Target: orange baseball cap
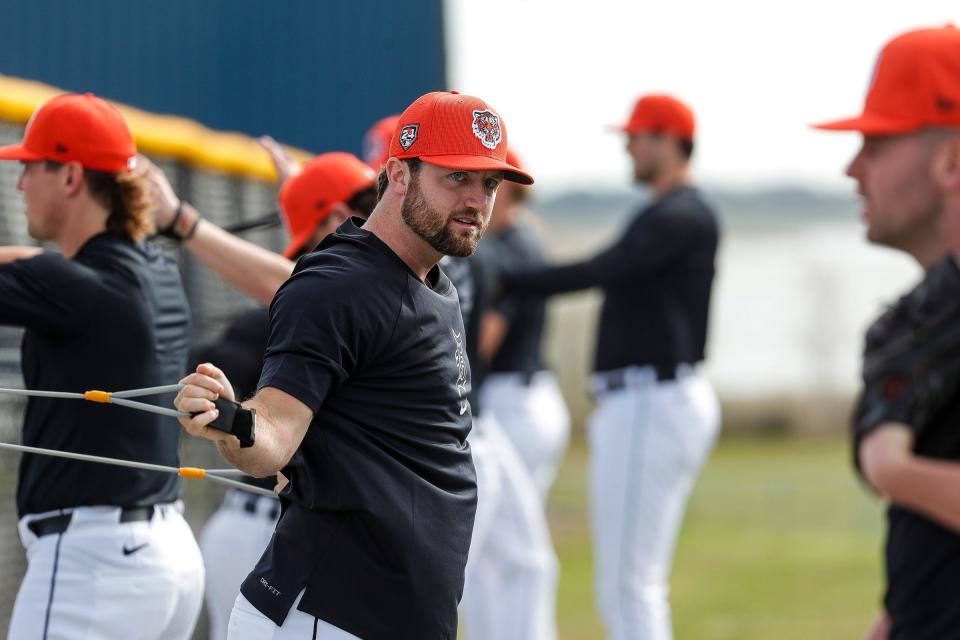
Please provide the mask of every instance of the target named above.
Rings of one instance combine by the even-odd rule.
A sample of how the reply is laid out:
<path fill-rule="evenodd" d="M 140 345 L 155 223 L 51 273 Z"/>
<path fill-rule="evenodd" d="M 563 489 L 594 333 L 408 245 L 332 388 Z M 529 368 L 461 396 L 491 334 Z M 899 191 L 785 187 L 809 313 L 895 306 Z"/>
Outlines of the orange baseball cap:
<path fill-rule="evenodd" d="M 344 152 L 330 152 L 315 157 L 304 165 L 301 172 L 284 183 L 279 192 L 280 210 L 291 239 L 283 253 L 284 257 L 291 258 L 298 253 L 330 213 L 334 205 L 346 202 L 361 191 L 374 186 L 376 174 L 368 165 L 352 154 Z"/>
<path fill-rule="evenodd" d="M 0 147 L 0 159 L 27 161 L 49 160 L 62 163 L 76 161 L 85 168 L 112 173 L 129 171 L 135 168 L 137 150 L 129 127 L 124 117 L 112 104 L 90 93 L 84 94 L 67 94 L 54 97 L 35 110 L 28 123 L 21 143 Z"/>
<path fill-rule="evenodd" d="M 496 111 L 479 98 L 452 92 L 432 92 L 420 97 L 401 114 L 390 143 L 389 156 L 399 158 L 419 158 L 425 162 L 446 168 L 469 171 L 484 170 L 502 170 L 506 180 L 528 185 L 533 183 L 533 177 L 507 162 L 507 134 L 505 123 Z"/>
<path fill-rule="evenodd" d="M 373 169 L 378 172 L 389 157 L 390 142 L 400 116 L 396 114 L 380 119 L 365 133 L 363 144 L 363 160 Z"/>
<path fill-rule="evenodd" d="M 858 131 L 866 135 L 889 135 L 913 132 L 927 126 L 960 127 L 960 30 L 951 23 L 944 27 L 915 30 L 897 36 L 886 44 L 877 58 L 862 114 L 855 117 L 812 125 L 818 129 Z"/>
<path fill-rule="evenodd" d="M 662 94 L 652 94 L 643 96 L 637 100 L 632 113 L 627 123 L 623 125 L 615 126 L 614 129 L 626 133 L 668 133 L 684 140 L 692 140 L 695 132 L 695 119 L 692 111 L 686 104 L 674 97 Z"/>

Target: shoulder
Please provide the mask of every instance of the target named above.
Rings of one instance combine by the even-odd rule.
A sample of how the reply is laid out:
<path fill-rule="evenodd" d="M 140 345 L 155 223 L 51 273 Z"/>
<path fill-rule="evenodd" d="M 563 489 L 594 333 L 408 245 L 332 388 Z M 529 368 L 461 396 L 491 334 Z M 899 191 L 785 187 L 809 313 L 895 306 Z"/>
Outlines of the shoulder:
<path fill-rule="evenodd" d="M 681 187 L 645 207 L 635 220 L 634 225 L 648 229 L 652 228 L 668 232 L 717 234 L 719 227 L 718 216 L 714 207 L 699 189 L 692 187 Z"/>
<path fill-rule="evenodd" d="M 322 313 L 326 316 L 335 311 L 339 314 L 363 313 L 368 316 L 371 312 L 388 313 L 400 304 L 406 285 L 406 273 L 388 261 L 381 260 L 373 250 L 342 245 L 334 245 L 302 257 L 290 278 L 279 289 L 271 306 L 271 316 L 283 310 L 295 310 L 299 313 Z"/>
<path fill-rule="evenodd" d="M 712 217 L 716 215 L 716 208 L 708 198 L 699 188 L 691 186 L 683 186 L 672 191 L 653 203 L 648 208 L 649 213 L 665 215 L 680 215 L 704 217 Z"/>
<path fill-rule="evenodd" d="M 65 292 L 70 287 L 95 288 L 99 281 L 97 270 L 90 266 L 79 261 L 65 258 L 59 253 L 45 252 L 28 259 L 15 261 L 6 266 L 8 270 L 18 272 L 27 277 L 39 279 L 38 282 L 43 282 L 63 288 Z"/>

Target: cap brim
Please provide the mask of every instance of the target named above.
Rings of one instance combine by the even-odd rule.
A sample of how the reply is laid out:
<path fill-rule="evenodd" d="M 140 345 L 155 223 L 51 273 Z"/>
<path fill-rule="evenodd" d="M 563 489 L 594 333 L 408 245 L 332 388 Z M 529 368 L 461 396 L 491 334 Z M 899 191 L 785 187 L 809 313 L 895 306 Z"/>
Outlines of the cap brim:
<path fill-rule="evenodd" d="M 17 144 L 7 145 L 0 148 L 0 160 L 38 161 L 45 159 L 42 155 L 31 152 L 24 148 L 21 142 Z"/>
<path fill-rule="evenodd" d="M 489 157 L 469 155 L 443 155 L 441 156 L 419 156 L 422 161 L 445 168 L 469 171 L 481 171 L 485 170 L 496 171 L 504 171 L 504 178 L 509 181 L 524 185 L 530 185 L 534 183 L 533 177 L 513 165 Z"/>
<path fill-rule="evenodd" d="M 914 121 L 906 121 L 899 119 L 865 114 L 855 117 L 812 124 L 811 127 L 822 130 L 859 132 L 865 135 L 893 135 L 912 132 L 917 130 L 920 126 Z"/>

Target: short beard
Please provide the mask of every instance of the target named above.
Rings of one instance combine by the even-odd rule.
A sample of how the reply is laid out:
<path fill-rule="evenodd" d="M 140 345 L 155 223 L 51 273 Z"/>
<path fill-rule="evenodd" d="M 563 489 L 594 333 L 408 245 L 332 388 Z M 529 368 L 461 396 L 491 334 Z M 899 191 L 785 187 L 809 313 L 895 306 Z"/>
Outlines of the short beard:
<path fill-rule="evenodd" d="M 428 205 L 420 189 L 417 177 L 413 175 L 408 190 L 401 205 L 401 217 L 404 223 L 440 254 L 458 257 L 469 257 L 476 251 L 477 245 L 486 228 L 482 215 L 476 209 L 467 209 L 457 213 L 465 213 L 481 222 L 476 239 L 456 235 L 450 231 L 449 222 L 453 215 L 446 217 L 440 212 Z"/>

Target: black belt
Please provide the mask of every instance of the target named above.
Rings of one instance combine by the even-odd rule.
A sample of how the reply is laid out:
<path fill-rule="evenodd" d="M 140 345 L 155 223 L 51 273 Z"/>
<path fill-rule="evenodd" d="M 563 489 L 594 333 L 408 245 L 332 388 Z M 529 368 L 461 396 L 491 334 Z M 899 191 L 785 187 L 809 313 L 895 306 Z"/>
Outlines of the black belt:
<path fill-rule="evenodd" d="M 27 526 L 36 536 L 41 537 L 46 535 L 63 533 L 68 527 L 71 521 L 73 512 L 66 514 L 51 516 L 30 521 Z M 154 513 L 154 506 L 144 507 L 122 508 L 119 519 L 120 523 L 150 521 Z"/>
<path fill-rule="evenodd" d="M 627 375 L 627 369 L 617 369 L 603 372 L 599 375 L 603 380 L 603 391 L 615 391 L 623 389 L 628 386 Z M 678 368 L 685 365 L 685 363 L 674 365 L 644 365 L 644 367 L 650 367 L 656 371 L 656 380 L 660 382 L 676 380 Z"/>
<path fill-rule="evenodd" d="M 490 372 L 490 375 L 495 375 L 502 374 L 506 376 L 514 376 L 517 381 L 523 386 L 530 387 L 536 376 L 545 369 L 538 369 L 536 370 L 506 371 Z"/>
<path fill-rule="evenodd" d="M 256 516 L 258 512 L 258 504 L 261 499 L 269 497 L 266 496 L 252 495 L 247 497 L 243 504 L 243 510 L 248 513 Z M 273 501 L 277 503 L 269 510 L 263 513 L 271 519 L 275 519 L 279 517 L 280 509 L 279 501 Z"/>

